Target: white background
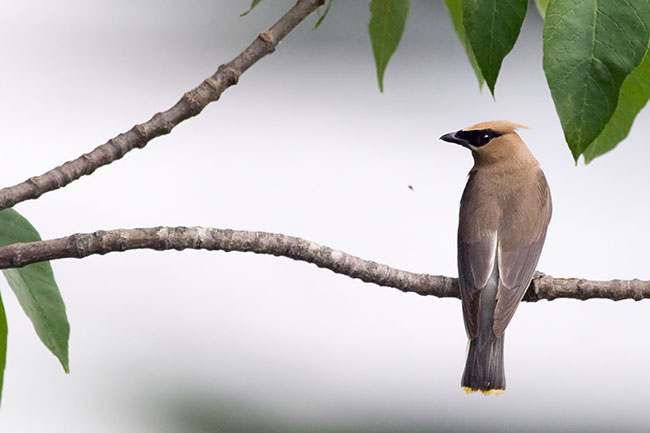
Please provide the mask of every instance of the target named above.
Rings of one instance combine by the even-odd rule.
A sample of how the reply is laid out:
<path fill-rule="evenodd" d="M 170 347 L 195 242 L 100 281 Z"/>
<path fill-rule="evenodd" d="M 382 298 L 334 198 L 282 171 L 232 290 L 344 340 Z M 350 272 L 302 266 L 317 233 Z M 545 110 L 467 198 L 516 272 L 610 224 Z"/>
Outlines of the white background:
<path fill-rule="evenodd" d="M 456 431 L 579 432 L 642 431 L 650 427 L 650 302 L 560 300 L 521 305 L 506 334 L 507 392 L 496 399 L 464 394 L 459 387 L 466 345 L 459 301 L 416 296 L 361 282 L 288 259 L 238 253 L 136 251 L 52 263 L 72 325 L 70 345 L 71 372 L 68 376 L 41 344 L 5 282 L 0 285 L 10 326 L 8 359 L 0 418 L 0 432 L 153 432 Z M 487 89 L 480 91 L 442 2 L 413 1 L 404 38 L 385 75 L 385 94 L 379 94 L 367 30 L 367 1 L 336 1 L 320 29 L 312 32 L 312 16 L 199 116 L 98 172 L 16 208 L 47 238 L 102 229 L 175 225 L 261 230 L 294 235 L 410 271 L 456 276 L 455 245 L 458 203 L 472 159 L 465 149 L 437 140 L 440 135 L 480 121 L 505 118 L 533 126 L 521 134 L 544 168 L 553 193 L 555 212 L 538 269 L 558 277 L 649 279 L 648 112 L 641 112 L 628 139 L 619 148 L 588 166 L 573 164 L 542 71 L 542 22 L 532 4 L 519 41 L 504 63 L 493 100 Z M 1 1 L 0 6 L 0 184 L 7 187 L 76 157 L 168 107 L 242 49 L 292 5 L 293 1 L 267 0 L 246 18 L 238 18 L 249 2 L 215 1 Z"/>

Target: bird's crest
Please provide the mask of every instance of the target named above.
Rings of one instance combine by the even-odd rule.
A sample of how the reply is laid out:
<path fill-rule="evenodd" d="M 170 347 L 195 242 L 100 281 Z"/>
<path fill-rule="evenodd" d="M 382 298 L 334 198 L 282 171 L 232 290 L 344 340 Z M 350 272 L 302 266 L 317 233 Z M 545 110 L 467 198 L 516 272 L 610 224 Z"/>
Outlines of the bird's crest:
<path fill-rule="evenodd" d="M 496 132 L 501 135 L 507 134 L 512 132 L 516 129 L 530 129 L 528 126 L 515 122 L 507 120 L 498 120 L 492 121 L 482 122 L 463 129 L 466 131 L 475 130 L 481 130 L 490 129 Z"/>

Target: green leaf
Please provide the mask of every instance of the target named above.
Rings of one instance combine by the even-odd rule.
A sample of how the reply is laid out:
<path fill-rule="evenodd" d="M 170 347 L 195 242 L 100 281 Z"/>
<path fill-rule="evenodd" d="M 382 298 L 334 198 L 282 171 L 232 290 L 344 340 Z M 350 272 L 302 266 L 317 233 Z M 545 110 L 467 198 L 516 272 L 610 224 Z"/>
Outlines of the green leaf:
<path fill-rule="evenodd" d="M 627 76 L 639 65 L 645 54 L 650 36 L 650 2 L 646 0 L 556 0 L 550 2 L 546 14 L 543 36 L 544 42 L 544 53 L 543 66 L 549 86 L 566 139 L 575 161 L 601 133 L 616 110 L 622 84 Z"/>
<path fill-rule="evenodd" d="M 650 98 L 650 51 L 648 51 L 640 65 L 626 78 L 622 85 L 616 110 L 601 133 L 587 148 L 583 154 L 586 163 L 591 162 L 595 158 L 615 148 L 618 143 L 627 137 L 635 118 L 639 112 L 646 104 Z"/>
<path fill-rule="evenodd" d="M 519 35 L 522 24 L 526 14 L 528 0 L 463 0 L 463 21 L 468 41 L 483 76 L 493 96 L 494 88 L 504 58 L 512 49 Z"/>
<path fill-rule="evenodd" d="M 397 49 L 404 30 L 410 4 L 409 0 L 372 0 L 370 6 L 371 17 L 369 24 L 369 32 L 376 64 L 378 82 L 380 90 L 383 92 L 383 78 L 386 67 L 391 57 Z"/>
<path fill-rule="evenodd" d="M 550 0 L 535 0 L 535 3 L 539 13 L 542 18 L 544 18 L 548 4 Z"/>
<path fill-rule="evenodd" d="M 479 88 L 482 89 L 484 83 L 484 79 L 473 52 L 466 36 L 465 28 L 463 24 L 463 11 L 462 6 L 463 0 L 445 0 L 446 5 L 451 17 L 454 29 L 459 39 L 465 50 L 471 66 L 473 69 L 479 83 Z"/>
<path fill-rule="evenodd" d="M 49 262 L 41 262 L 14 269 L 5 269 L 3 272 L 23 309 L 32 322 L 36 332 L 43 343 L 60 361 L 65 371 L 69 373 L 68 350 L 68 343 L 70 330 L 63 301 L 53 275 L 52 269 Z M 5 246 L 13 243 L 39 241 L 40 236 L 34 227 L 23 217 L 13 209 L 0 210 L 0 246 Z"/>
<path fill-rule="evenodd" d="M 1 399 L 4 380 L 4 375 L 6 364 L 7 341 L 8 333 L 8 329 L 6 316 L 4 306 L 0 296 L 0 401 Z"/>
<path fill-rule="evenodd" d="M 249 10 L 245 11 L 244 13 L 240 14 L 240 17 L 246 16 L 248 14 L 260 3 L 261 3 L 262 0 L 252 0 L 251 6 L 250 6 Z"/>
<path fill-rule="evenodd" d="M 313 28 L 313 30 L 315 30 L 320 26 L 322 22 L 328 14 L 332 4 L 333 0 L 328 0 L 328 2 L 323 13 L 321 15 L 320 11 L 320 7 L 317 11 L 319 18 L 315 24 Z"/>

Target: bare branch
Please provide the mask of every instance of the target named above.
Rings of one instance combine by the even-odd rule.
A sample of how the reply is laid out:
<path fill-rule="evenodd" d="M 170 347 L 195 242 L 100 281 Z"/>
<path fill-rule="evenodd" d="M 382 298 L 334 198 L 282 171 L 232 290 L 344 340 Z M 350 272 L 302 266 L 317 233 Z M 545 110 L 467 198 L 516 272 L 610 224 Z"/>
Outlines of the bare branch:
<path fill-rule="evenodd" d="M 402 291 L 441 297 L 459 297 L 458 279 L 442 276 L 412 273 L 367 260 L 299 238 L 280 234 L 197 227 L 153 227 L 155 228 L 122 229 L 84 234 L 77 234 L 57 239 L 35 242 L 14 244 L 0 248 L 0 269 L 19 267 L 41 261 L 65 258 L 82 258 L 90 255 L 135 249 L 173 250 L 196 249 L 249 252 L 285 257 L 314 264 L 340 274 L 378 285 L 396 288 Z M 650 281 L 630 280 L 597 281 L 555 278 L 542 274 L 537 274 L 523 300 L 531 302 L 546 299 L 569 298 L 585 300 L 598 298 L 615 300 L 628 299 L 640 300 L 650 298 Z"/>
<path fill-rule="evenodd" d="M 220 66 L 216 73 L 204 80 L 198 87 L 185 93 L 175 105 L 166 111 L 155 114 L 149 121 L 134 126 L 130 130 L 111 139 L 106 143 L 72 161 L 67 162 L 39 176 L 32 177 L 21 183 L 0 190 L 0 210 L 11 207 L 23 201 L 37 198 L 47 192 L 63 187 L 85 175 L 91 174 L 98 168 L 116 161 L 135 148 L 142 148 L 155 138 L 168 133 L 177 125 L 187 119 L 197 115 L 211 102 L 216 101 L 227 88 L 237 83 L 239 78 L 246 70 L 263 57 L 273 52 L 278 43 L 305 18 L 324 2 L 324 0 L 299 0 L 279 21 L 266 31 L 261 33 L 246 49 L 231 61 Z"/>

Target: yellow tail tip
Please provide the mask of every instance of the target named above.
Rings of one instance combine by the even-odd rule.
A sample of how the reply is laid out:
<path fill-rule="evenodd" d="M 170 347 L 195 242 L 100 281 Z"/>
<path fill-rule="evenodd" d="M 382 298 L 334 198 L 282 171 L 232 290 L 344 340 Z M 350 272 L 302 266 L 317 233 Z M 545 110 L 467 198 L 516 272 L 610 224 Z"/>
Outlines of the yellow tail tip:
<path fill-rule="evenodd" d="M 462 387 L 466 394 L 472 394 L 470 393 L 480 392 L 484 395 L 499 395 L 503 393 L 505 391 L 502 389 L 491 389 L 487 390 L 475 389 L 468 387 Z"/>

